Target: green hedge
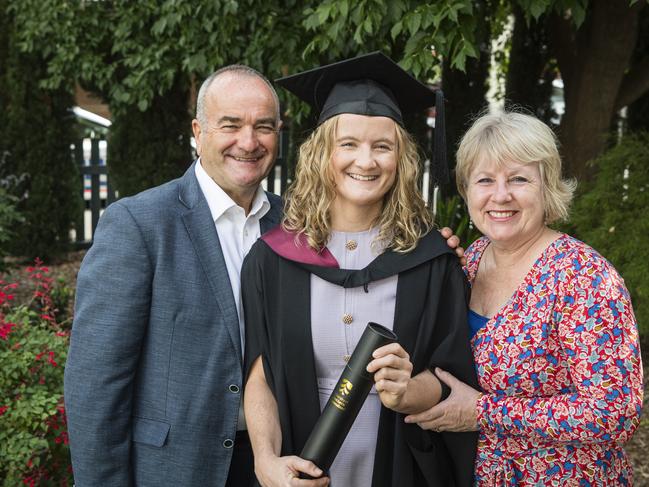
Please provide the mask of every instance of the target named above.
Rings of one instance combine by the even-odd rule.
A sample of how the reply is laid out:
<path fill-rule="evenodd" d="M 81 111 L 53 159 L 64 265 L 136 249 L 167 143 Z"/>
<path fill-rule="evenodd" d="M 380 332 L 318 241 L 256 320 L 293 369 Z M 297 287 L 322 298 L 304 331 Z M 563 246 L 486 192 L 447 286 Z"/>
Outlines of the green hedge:
<path fill-rule="evenodd" d="M 5 27 L 0 37 L 0 87 L 3 94 L 0 98 L 0 153 L 3 163 L 0 169 L 0 180 L 20 176 L 21 183 L 9 189 L 20 199 L 17 207 L 24 217 L 24 224 L 16 226 L 11 248 L 12 253 L 32 258 L 36 256 L 46 259 L 53 257 L 69 249 L 69 232 L 81 209 L 81 180 L 71 155 L 70 146 L 74 138 L 75 119 L 70 110 L 73 105 L 72 88 L 53 91 L 41 89 L 41 81 L 47 74 L 47 60 L 38 54 L 22 54 L 18 46 L 16 29 L 6 9 L 6 1 L 0 1 L 0 27 Z"/>
<path fill-rule="evenodd" d="M 612 263 L 623 277 L 630 292 L 641 335 L 649 338 L 649 262 L 647 258 L 649 246 L 649 220 L 645 213 L 649 207 L 649 133 L 638 133 L 624 137 L 620 143 L 605 153 L 595 161 L 598 171 L 594 181 L 579 188 L 572 212 L 569 231 L 576 237 L 591 245 Z"/>
<path fill-rule="evenodd" d="M 142 112 L 136 105 L 122 113 L 117 113 L 110 129 L 107 159 L 109 174 L 114 189 L 118 191 L 120 197 L 131 195 L 181 176 L 191 163 L 191 147 L 189 142 L 191 133 L 191 116 L 188 105 L 188 87 L 179 79 L 170 90 L 163 95 L 157 95 L 151 106 Z"/>

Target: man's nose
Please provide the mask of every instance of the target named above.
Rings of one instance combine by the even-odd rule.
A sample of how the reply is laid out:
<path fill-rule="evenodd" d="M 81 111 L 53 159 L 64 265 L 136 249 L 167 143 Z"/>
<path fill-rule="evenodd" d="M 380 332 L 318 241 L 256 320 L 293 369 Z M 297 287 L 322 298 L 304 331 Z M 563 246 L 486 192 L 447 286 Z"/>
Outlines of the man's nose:
<path fill-rule="evenodd" d="M 253 127 L 248 126 L 244 126 L 239 130 L 238 144 L 239 148 L 247 152 L 252 152 L 256 150 L 259 145 L 259 141 L 256 132 Z"/>

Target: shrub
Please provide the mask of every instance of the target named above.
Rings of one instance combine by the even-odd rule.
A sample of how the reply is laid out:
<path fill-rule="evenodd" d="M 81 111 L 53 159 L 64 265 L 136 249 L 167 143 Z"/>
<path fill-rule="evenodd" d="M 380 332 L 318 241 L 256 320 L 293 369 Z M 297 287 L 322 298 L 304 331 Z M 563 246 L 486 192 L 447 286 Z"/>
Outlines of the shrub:
<path fill-rule="evenodd" d="M 69 339 L 69 329 L 58 323 L 56 310 L 51 295 L 53 287 L 48 269 L 37 262 L 37 266 L 28 269 L 34 289 L 30 302 L 19 305 L 15 303 L 16 284 L 10 284 L 0 281 L 0 379 L 0 476 L 3 486 L 30 485 L 73 485 L 63 402 L 63 367 L 66 358 Z"/>
<path fill-rule="evenodd" d="M 41 52 L 26 55 L 21 52 L 18 39 L 19 29 L 13 21 L 14 3 L 0 0 L 0 27 L 6 26 L 0 37 L 0 87 L 3 91 L 0 101 L 0 152 L 3 162 L 0 172 L 0 179 L 20 175 L 22 183 L 9 190 L 19 198 L 18 208 L 24 218 L 24 223 L 15 227 L 15 237 L 10 241 L 12 254 L 29 257 L 39 256 L 48 259 L 68 250 L 70 244 L 69 233 L 73 223 L 82 211 L 81 200 L 82 182 L 70 151 L 70 145 L 74 139 L 75 117 L 70 110 L 74 103 L 71 84 L 59 90 L 45 90 L 40 83 L 47 75 L 48 61 Z"/>
<path fill-rule="evenodd" d="M 573 235 L 591 245 L 610 261 L 624 278 L 631 295 L 635 313 L 642 335 L 649 336 L 649 261 L 646 257 L 649 246 L 649 219 L 643 214 L 649 206 L 649 133 L 638 133 L 623 137 L 619 144 L 600 156 L 594 163 L 599 168 L 594 181 L 581 187 L 575 201 L 571 217 L 569 230 Z"/>
<path fill-rule="evenodd" d="M 109 134 L 108 152 L 107 156 L 110 181 L 121 197 L 131 195 L 181 176 L 191 163 L 192 157 L 190 141 L 191 117 L 187 108 L 188 86 L 179 78 L 165 95 L 156 95 L 150 106 L 143 112 L 136 106 L 116 113 Z"/>
<path fill-rule="evenodd" d="M 447 227 L 451 228 L 455 234 L 460 238 L 461 245 L 466 249 L 472 243 L 481 236 L 480 231 L 472 224 L 465 204 L 458 194 L 453 196 L 438 200 L 435 217 L 435 223 L 438 228 Z"/>
<path fill-rule="evenodd" d="M 3 258 L 8 254 L 8 244 L 15 235 L 15 227 L 24 220 L 16 208 L 18 200 L 17 198 L 7 193 L 4 188 L 0 187 L 0 271 L 5 269 Z"/>

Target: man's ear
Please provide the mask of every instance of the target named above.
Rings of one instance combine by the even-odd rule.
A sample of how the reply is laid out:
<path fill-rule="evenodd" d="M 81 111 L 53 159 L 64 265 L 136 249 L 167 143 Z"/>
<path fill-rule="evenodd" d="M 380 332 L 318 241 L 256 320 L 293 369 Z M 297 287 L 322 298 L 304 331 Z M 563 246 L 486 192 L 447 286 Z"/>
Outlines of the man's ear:
<path fill-rule="evenodd" d="M 202 132 L 200 124 L 198 120 L 193 118 L 192 123 L 192 130 L 194 137 L 196 145 L 196 152 L 199 157 L 201 154 L 201 136 Z"/>

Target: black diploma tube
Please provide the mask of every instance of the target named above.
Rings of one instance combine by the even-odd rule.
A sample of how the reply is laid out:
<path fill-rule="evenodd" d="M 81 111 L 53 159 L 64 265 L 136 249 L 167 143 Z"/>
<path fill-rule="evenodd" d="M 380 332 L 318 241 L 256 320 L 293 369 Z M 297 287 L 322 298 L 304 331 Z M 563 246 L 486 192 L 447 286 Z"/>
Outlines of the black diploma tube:
<path fill-rule="evenodd" d="M 373 384 L 373 375 L 366 371 L 366 367 L 372 360 L 372 353 L 378 348 L 387 344 L 397 341 L 397 336 L 390 330 L 376 323 L 369 322 L 360 339 L 322 413 L 308 439 L 299 457 L 312 461 L 324 472 L 328 471 L 369 393 Z"/>

